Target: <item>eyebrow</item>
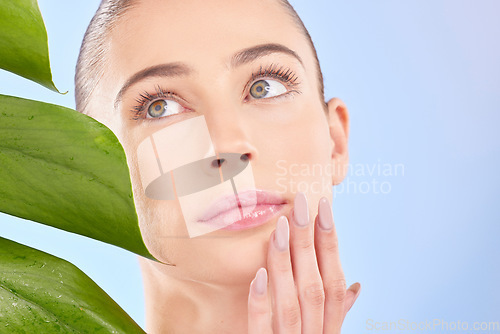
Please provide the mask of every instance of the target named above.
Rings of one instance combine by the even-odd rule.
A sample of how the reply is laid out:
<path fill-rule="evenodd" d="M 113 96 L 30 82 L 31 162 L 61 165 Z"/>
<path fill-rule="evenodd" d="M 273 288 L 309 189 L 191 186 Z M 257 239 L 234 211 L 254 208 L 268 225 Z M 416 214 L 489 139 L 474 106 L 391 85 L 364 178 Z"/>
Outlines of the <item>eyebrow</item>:
<path fill-rule="evenodd" d="M 298 54 L 289 48 L 281 44 L 269 43 L 271 44 L 264 44 L 255 46 L 242 50 L 238 52 L 232 57 L 231 66 L 236 67 L 252 62 L 259 58 L 275 53 L 283 53 L 291 56 L 295 58 L 303 65 L 302 59 L 300 58 Z"/>
<path fill-rule="evenodd" d="M 126 91 L 134 84 L 145 79 L 153 77 L 179 77 L 191 75 L 194 71 L 193 69 L 184 63 L 178 62 L 169 63 L 156 65 L 141 70 L 130 77 L 122 87 L 116 97 L 115 102 L 115 109 Z M 235 68 L 252 62 L 258 59 L 274 53 L 282 53 L 296 58 L 303 67 L 303 61 L 296 52 L 281 44 L 271 43 L 253 46 L 242 50 L 233 55 L 230 64 L 232 68 Z"/>
<path fill-rule="evenodd" d="M 121 99 L 126 90 L 136 83 L 143 80 L 147 78 L 156 77 L 175 77 L 186 76 L 192 73 L 194 71 L 184 63 L 176 62 L 173 63 L 161 64 L 149 67 L 142 70 L 136 73 L 127 80 L 120 90 L 116 97 L 115 102 L 115 108 Z"/>

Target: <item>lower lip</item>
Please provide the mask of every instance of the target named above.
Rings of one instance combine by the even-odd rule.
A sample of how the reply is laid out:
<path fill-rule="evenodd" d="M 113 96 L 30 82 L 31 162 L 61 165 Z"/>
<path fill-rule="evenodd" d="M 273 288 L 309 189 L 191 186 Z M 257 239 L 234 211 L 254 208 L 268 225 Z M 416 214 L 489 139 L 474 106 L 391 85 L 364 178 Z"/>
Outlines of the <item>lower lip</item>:
<path fill-rule="evenodd" d="M 271 218 L 279 213 L 286 204 L 258 204 L 253 210 L 252 212 L 248 213 L 241 219 L 241 213 L 239 208 L 235 208 L 218 215 L 207 221 L 200 221 L 199 223 L 221 226 L 222 230 L 236 231 L 254 228 L 267 222 Z"/>

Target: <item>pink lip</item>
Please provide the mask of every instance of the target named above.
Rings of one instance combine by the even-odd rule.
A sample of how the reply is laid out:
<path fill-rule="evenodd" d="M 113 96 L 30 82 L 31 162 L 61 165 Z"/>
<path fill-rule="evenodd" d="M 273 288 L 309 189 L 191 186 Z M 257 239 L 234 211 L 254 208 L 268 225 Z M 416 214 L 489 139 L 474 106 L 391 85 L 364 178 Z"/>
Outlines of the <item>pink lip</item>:
<path fill-rule="evenodd" d="M 280 211 L 287 204 L 287 200 L 277 194 L 261 190 L 251 190 L 238 193 L 238 197 L 241 208 L 238 206 L 238 202 L 234 195 L 223 197 L 214 202 L 202 216 L 198 220 L 199 223 L 205 223 L 218 226 L 225 230 L 240 230 L 252 228 L 263 224 Z M 251 212 L 247 212 L 242 219 L 241 212 L 246 207 L 254 208 Z"/>

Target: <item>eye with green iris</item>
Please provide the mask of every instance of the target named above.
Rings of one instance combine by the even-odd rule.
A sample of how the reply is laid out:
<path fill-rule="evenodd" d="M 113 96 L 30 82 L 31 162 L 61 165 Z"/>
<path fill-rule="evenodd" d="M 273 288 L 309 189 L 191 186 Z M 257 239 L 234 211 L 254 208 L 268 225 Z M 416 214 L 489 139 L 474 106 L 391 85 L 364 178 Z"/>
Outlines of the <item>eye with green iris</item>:
<path fill-rule="evenodd" d="M 250 88 L 250 94 L 253 98 L 258 99 L 269 98 L 278 96 L 287 92 L 287 88 L 282 84 L 278 81 L 266 79 L 255 81 Z"/>
<path fill-rule="evenodd" d="M 182 112 L 182 106 L 178 103 L 174 101 L 165 99 L 161 99 L 155 101 L 149 105 L 147 112 L 147 118 L 157 118 L 169 116 L 175 114 Z"/>

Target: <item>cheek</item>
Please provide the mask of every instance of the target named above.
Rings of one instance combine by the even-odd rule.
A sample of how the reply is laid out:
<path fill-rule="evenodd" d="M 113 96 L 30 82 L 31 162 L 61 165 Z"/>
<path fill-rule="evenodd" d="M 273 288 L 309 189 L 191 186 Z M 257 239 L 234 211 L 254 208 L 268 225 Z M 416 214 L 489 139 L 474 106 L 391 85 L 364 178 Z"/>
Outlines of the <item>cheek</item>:
<path fill-rule="evenodd" d="M 278 112 L 276 117 L 270 117 L 267 121 L 254 124 L 254 136 L 261 158 L 266 158 L 271 161 L 275 161 L 279 159 L 285 159 L 287 163 L 316 164 L 329 164 L 331 160 L 332 145 L 326 115 L 320 103 L 311 103 L 304 102 L 288 106 L 285 110 Z"/>
<path fill-rule="evenodd" d="M 264 180 L 267 185 L 276 191 L 290 195 L 300 191 L 316 196 L 330 196 L 332 180 L 331 174 L 332 168 L 331 164 L 332 142 L 325 113 L 321 103 L 310 103 L 305 102 L 292 105 L 280 114 L 279 122 L 261 122 L 257 127 L 262 135 L 253 137 L 257 140 L 256 145 L 259 151 L 259 158 L 256 162 L 256 167 L 259 171 L 258 177 Z"/>
<path fill-rule="evenodd" d="M 138 159 L 138 154 L 137 149 L 143 137 L 135 132 L 138 131 L 124 131 L 128 136 L 120 136 L 119 139 L 125 151 L 129 168 L 134 200 L 139 221 L 141 233 L 146 246 L 153 256 L 162 261 L 167 262 L 171 262 L 171 258 L 178 247 L 176 246 L 176 239 L 185 237 L 188 235 L 178 201 L 176 200 L 163 201 L 150 199 L 145 194 L 142 182 Z"/>
<path fill-rule="evenodd" d="M 303 163 L 324 163 L 329 162 L 331 142 L 327 122 L 322 110 L 316 109 L 304 109 L 307 111 L 302 113 L 297 122 L 296 126 L 291 129 L 291 133 L 283 144 L 289 148 L 285 152 L 289 154 L 290 158 L 295 157 L 294 159 Z"/>

